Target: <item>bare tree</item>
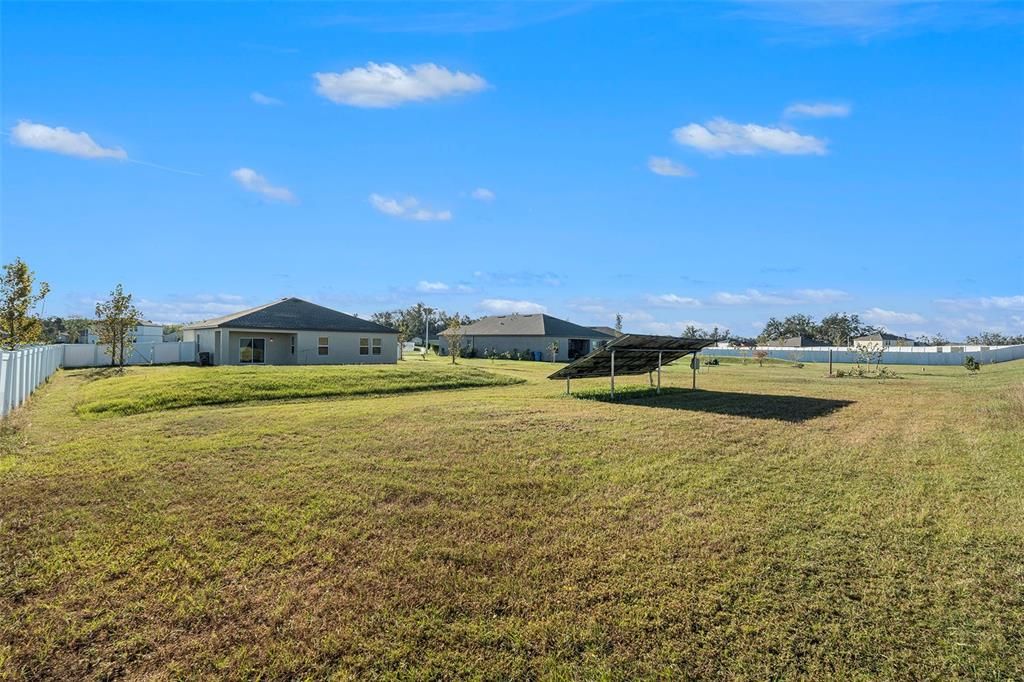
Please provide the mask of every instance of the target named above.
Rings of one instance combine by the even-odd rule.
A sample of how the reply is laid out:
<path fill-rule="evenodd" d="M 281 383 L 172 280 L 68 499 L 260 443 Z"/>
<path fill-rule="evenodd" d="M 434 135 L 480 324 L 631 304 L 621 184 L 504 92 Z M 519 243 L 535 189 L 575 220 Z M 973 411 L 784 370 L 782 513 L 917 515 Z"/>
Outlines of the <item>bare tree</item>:
<path fill-rule="evenodd" d="M 120 282 L 111 293 L 110 299 L 96 304 L 97 328 L 99 342 L 108 345 L 107 353 L 111 356 L 111 365 L 116 365 L 123 370 L 126 357 L 130 356 L 135 339 L 135 328 L 141 323 L 141 314 L 132 303 L 132 295 L 124 292 Z"/>
<path fill-rule="evenodd" d="M 769 355 L 769 351 L 762 349 L 756 349 L 753 353 L 753 357 L 759 362 L 759 366 L 763 367 L 763 362 Z"/>
<path fill-rule="evenodd" d="M 551 353 L 551 361 L 555 363 L 559 349 L 559 342 L 556 340 L 550 343 L 547 350 Z"/>

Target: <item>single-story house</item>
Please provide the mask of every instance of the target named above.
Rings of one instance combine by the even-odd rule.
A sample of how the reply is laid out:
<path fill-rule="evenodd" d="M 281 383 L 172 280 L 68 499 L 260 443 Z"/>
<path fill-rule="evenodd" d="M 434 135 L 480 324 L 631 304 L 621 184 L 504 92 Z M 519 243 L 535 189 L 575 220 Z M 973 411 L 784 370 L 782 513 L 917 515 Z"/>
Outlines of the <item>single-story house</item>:
<path fill-rule="evenodd" d="M 607 335 L 611 337 L 618 337 L 623 335 L 624 333 L 612 327 L 604 326 L 594 326 L 589 328 L 594 330 Z"/>
<path fill-rule="evenodd" d="M 884 347 L 889 347 L 894 346 L 898 347 L 907 346 L 914 346 L 918 344 L 912 339 L 885 332 L 878 332 L 876 333 L 858 337 L 853 340 L 854 348 L 871 345 L 880 345 Z"/>
<path fill-rule="evenodd" d="M 163 325 L 154 323 L 150 321 L 144 321 L 137 325 L 134 330 L 134 335 L 135 343 L 158 343 L 163 342 Z M 80 333 L 77 343 L 90 343 L 94 344 L 99 342 L 99 338 L 95 326 L 91 326 Z"/>
<path fill-rule="evenodd" d="M 771 345 L 790 347 L 816 347 L 831 346 L 829 342 L 803 335 L 799 335 L 775 340 Z"/>
<path fill-rule="evenodd" d="M 187 325 L 182 328 L 182 340 L 186 342 L 196 341 L 198 352 L 210 353 L 211 362 L 216 365 L 255 364 L 294 365 L 335 364 L 392 364 L 398 361 L 398 332 L 382 325 L 292 297 L 224 316 Z"/>
<path fill-rule="evenodd" d="M 545 314 L 513 314 L 485 317 L 471 324 L 460 327 L 463 348 L 481 357 L 515 351 L 521 353 L 529 351 L 533 355 L 540 353 L 543 359 L 550 360 L 552 342 L 559 346 L 554 358 L 559 361 L 569 361 L 588 354 L 602 344 L 611 340 L 614 336 Z M 447 354 L 449 347 L 446 332 L 441 332 L 439 336 L 441 351 Z"/>

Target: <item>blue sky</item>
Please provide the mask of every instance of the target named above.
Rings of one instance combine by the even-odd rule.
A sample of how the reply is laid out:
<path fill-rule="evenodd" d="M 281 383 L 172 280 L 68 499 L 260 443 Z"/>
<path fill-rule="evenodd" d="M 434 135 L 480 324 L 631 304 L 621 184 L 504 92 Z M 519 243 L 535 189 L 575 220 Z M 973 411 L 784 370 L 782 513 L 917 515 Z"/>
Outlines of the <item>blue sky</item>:
<path fill-rule="evenodd" d="M 292 294 L 361 315 L 418 301 L 472 314 L 543 310 L 581 323 L 609 325 L 620 311 L 629 330 L 676 333 L 689 322 L 755 335 L 769 315 L 848 311 L 900 333 L 1024 332 L 1024 48 L 1021 5 L 1014 3 L 716 3 L 694 4 L 154 4 L 2 4 L 2 259 L 24 258 L 53 287 L 46 314 L 91 313 L 93 302 L 121 281 L 154 321 L 197 320 Z"/>

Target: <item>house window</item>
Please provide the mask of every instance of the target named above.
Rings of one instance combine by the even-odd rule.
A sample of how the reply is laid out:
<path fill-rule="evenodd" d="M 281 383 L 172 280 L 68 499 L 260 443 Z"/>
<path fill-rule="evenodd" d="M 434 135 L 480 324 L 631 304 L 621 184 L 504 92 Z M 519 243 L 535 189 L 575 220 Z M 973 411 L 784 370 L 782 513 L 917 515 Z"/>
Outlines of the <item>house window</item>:
<path fill-rule="evenodd" d="M 381 355 L 382 351 L 382 338 L 372 338 L 372 355 Z"/>
<path fill-rule="evenodd" d="M 369 338 L 359 338 L 359 355 L 368 355 L 370 346 L 369 342 Z"/>
<path fill-rule="evenodd" d="M 262 338 L 243 337 L 239 339 L 239 362 L 243 364 L 263 364 L 264 362 L 266 340 Z"/>
<path fill-rule="evenodd" d="M 291 355 L 295 355 L 295 346 L 296 340 L 294 334 L 291 338 L 290 351 Z"/>
<path fill-rule="evenodd" d="M 329 354 L 329 341 L 328 337 L 318 337 L 318 355 L 325 356 Z"/>

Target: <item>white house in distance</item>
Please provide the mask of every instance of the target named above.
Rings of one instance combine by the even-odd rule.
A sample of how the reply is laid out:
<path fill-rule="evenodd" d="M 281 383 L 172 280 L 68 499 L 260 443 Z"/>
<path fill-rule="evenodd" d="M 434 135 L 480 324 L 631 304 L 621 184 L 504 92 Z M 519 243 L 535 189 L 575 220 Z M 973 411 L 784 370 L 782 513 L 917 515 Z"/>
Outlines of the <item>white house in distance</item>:
<path fill-rule="evenodd" d="M 293 297 L 281 300 L 221 317 L 186 325 L 182 328 L 182 341 L 196 341 L 197 353 L 209 353 L 211 362 L 216 365 L 259 365 L 373 364 L 396 363 L 398 359 L 398 332 L 390 328 Z"/>
<path fill-rule="evenodd" d="M 545 314 L 514 314 L 485 317 L 469 325 L 462 326 L 460 330 L 463 336 L 462 347 L 471 351 L 480 357 L 514 351 L 529 352 L 539 359 L 552 359 L 548 348 L 557 341 L 558 349 L 555 360 L 570 361 L 588 354 L 600 344 L 610 341 L 613 336 L 589 327 L 582 326 Z M 442 331 L 438 340 L 442 352 L 448 352 L 448 339 Z"/>
<path fill-rule="evenodd" d="M 136 326 L 134 332 L 135 344 L 154 343 L 159 343 L 163 341 L 163 325 L 153 323 L 149 321 L 145 321 Z M 77 343 L 89 343 L 94 344 L 100 342 L 95 327 L 90 327 L 79 335 Z"/>
<path fill-rule="evenodd" d="M 855 348 L 872 345 L 886 347 L 911 347 L 918 344 L 912 339 L 885 332 L 878 332 L 858 337 L 853 340 L 853 344 Z"/>

